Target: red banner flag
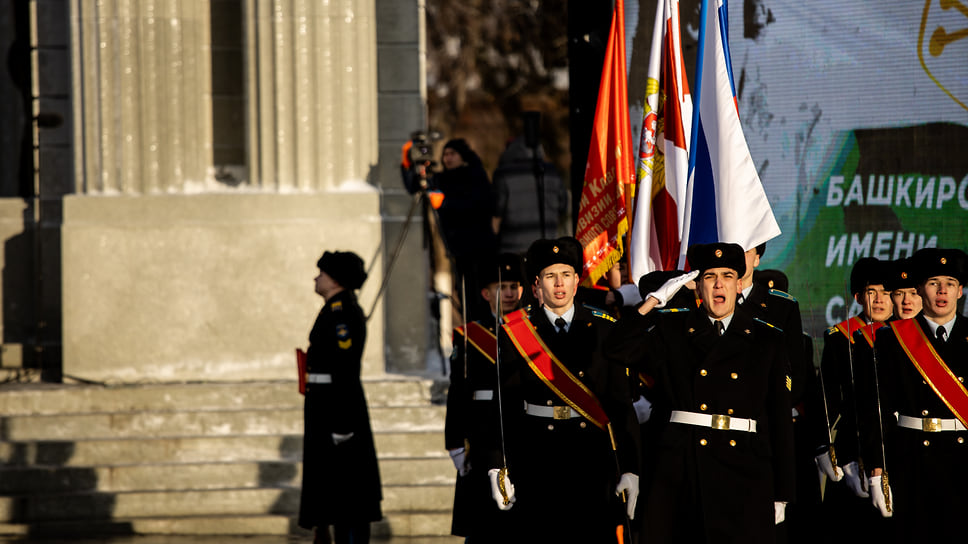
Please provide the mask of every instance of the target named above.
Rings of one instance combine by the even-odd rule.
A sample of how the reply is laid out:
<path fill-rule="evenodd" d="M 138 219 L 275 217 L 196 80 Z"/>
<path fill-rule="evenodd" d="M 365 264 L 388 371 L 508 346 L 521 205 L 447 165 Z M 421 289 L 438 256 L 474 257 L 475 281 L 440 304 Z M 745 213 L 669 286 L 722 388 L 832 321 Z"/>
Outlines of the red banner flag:
<path fill-rule="evenodd" d="M 628 103 L 624 26 L 623 1 L 617 0 L 614 6 L 610 32 L 601 79 L 576 227 L 576 237 L 584 246 L 584 262 L 582 285 L 593 286 L 623 255 L 622 237 L 628 228 L 625 197 L 627 186 L 634 185 L 635 176 Z"/>

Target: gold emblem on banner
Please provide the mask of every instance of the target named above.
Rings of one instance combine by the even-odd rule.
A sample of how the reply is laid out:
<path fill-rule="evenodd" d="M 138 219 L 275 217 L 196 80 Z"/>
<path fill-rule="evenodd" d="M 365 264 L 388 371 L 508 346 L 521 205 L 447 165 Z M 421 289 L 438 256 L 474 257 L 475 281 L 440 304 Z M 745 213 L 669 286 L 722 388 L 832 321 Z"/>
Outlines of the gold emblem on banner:
<path fill-rule="evenodd" d="M 930 78 L 949 96 L 963 108 L 968 109 L 968 96 L 965 96 L 964 86 L 960 84 L 963 64 L 959 62 L 947 62 L 942 59 L 962 59 L 968 51 L 968 3 L 962 0 L 926 0 L 921 22 L 918 40 L 918 56 L 922 67 Z M 958 92 L 962 96 L 955 96 L 954 91 Z"/>

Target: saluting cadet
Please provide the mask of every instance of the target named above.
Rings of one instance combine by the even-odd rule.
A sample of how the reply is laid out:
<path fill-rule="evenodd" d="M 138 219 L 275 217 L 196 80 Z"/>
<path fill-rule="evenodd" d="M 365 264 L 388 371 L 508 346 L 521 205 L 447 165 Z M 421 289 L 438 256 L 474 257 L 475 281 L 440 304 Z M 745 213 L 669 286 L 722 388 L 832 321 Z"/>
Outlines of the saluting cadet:
<path fill-rule="evenodd" d="M 360 378 L 362 354 L 366 338 L 365 318 L 355 294 L 367 277 L 362 259 L 353 252 L 326 252 L 317 262 L 320 272 L 316 279 L 316 292 L 326 300 L 310 333 L 306 361 L 307 382 L 305 391 L 303 473 L 298 524 L 305 529 L 316 528 L 315 542 L 330 543 L 329 526 L 333 526 L 336 543 L 367 543 L 370 536 L 370 522 L 381 520 L 381 482 L 366 400 Z"/>
<path fill-rule="evenodd" d="M 687 258 L 693 272 L 672 279 L 647 297 L 637 314 L 623 319 L 608 340 L 606 352 L 610 359 L 655 377 L 656 408 L 668 409 L 669 417 L 656 444 L 645 445 L 656 449 L 652 483 L 645 505 L 643 538 L 648 542 L 775 542 L 775 525 L 784 521 L 786 503 L 794 499 L 793 442 L 787 352 L 784 335 L 776 328 L 757 319 L 736 303 L 739 283 L 746 267 L 743 248 L 735 244 L 716 243 L 689 247 Z M 697 297 L 703 301 L 699 309 L 673 308 L 666 312 L 661 309 L 684 284 L 695 279 Z"/>
<path fill-rule="evenodd" d="M 499 346 L 503 432 L 492 435 L 489 470 L 494 501 L 503 510 L 514 509 L 518 515 L 514 528 L 509 530 L 501 542 L 616 542 L 617 530 L 624 522 L 625 516 L 633 517 L 638 490 L 638 433 L 625 368 L 607 363 L 600 349 L 614 322 L 606 313 L 574 304 L 583 262 L 581 243 L 570 236 L 553 240 L 541 239 L 532 244 L 527 253 L 528 280 L 536 285 L 541 306 L 511 314 L 500 331 Z M 623 493 L 628 501 L 623 505 L 617 494 Z"/>
<path fill-rule="evenodd" d="M 493 431 L 500 421 L 496 394 L 497 378 L 495 366 L 497 354 L 496 337 L 497 317 L 499 311 L 504 314 L 517 310 L 522 295 L 523 265 L 521 257 L 512 253 L 503 253 L 486 263 L 478 272 L 478 278 L 485 285 L 479 294 L 491 309 L 490 315 L 455 329 L 445 424 L 445 444 L 458 472 L 456 483 L 451 534 L 467 537 L 468 544 L 484 542 L 498 542 L 503 533 L 503 525 L 512 513 L 499 512 L 490 496 L 490 485 L 487 473 L 487 460 L 477 438 Z"/>
<path fill-rule="evenodd" d="M 825 403 L 826 417 L 815 427 L 816 461 L 821 471 L 828 479 L 824 492 L 820 524 L 833 542 L 853 542 L 868 535 L 879 519 L 869 506 L 869 495 L 863 459 L 860 455 L 859 414 L 857 409 L 866 384 L 858 355 L 859 345 L 873 345 L 875 331 L 892 316 L 892 304 L 889 293 L 884 286 L 889 270 L 887 262 L 868 257 L 859 259 L 852 268 L 849 281 L 849 288 L 854 300 L 861 306 L 861 312 L 830 328 L 825 332 L 820 371 L 821 385 L 821 397 L 818 403 Z"/>
<path fill-rule="evenodd" d="M 804 350 L 804 336 L 798 301 L 785 291 L 788 281 L 781 271 L 767 271 L 765 281 L 754 281 L 754 275 L 766 248 L 765 242 L 745 252 L 747 270 L 741 279 L 738 303 L 755 317 L 773 326 L 783 333 L 790 367 L 791 385 L 791 418 L 794 430 L 796 479 L 797 498 L 787 510 L 786 524 L 778 525 L 777 542 L 814 542 L 816 526 L 815 517 L 820 505 L 821 495 L 815 460 L 815 449 L 807 419 L 813 417 L 824 417 L 816 412 L 815 400 L 816 376 L 812 355 L 808 358 Z M 782 289 L 777 283 L 784 283 Z"/>
<path fill-rule="evenodd" d="M 963 383 L 968 376 L 968 320 L 957 314 L 958 301 L 963 296 L 963 286 L 968 279 L 968 257 L 961 249 L 920 249 L 913 257 L 919 292 L 923 305 L 922 312 L 913 319 L 896 320 L 878 331 L 874 347 L 876 387 L 880 399 L 869 413 L 872 422 L 863 428 L 872 434 L 884 433 L 883 449 L 878 437 L 864 441 L 864 452 L 869 468 L 872 500 L 883 516 L 893 516 L 897 526 L 893 533 L 898 542 L 940 542 L 958 538 L 964 531 L 964 517 L 968 504 L 965 492 L 968 487 L 968 430 L 968 394 Z"/>

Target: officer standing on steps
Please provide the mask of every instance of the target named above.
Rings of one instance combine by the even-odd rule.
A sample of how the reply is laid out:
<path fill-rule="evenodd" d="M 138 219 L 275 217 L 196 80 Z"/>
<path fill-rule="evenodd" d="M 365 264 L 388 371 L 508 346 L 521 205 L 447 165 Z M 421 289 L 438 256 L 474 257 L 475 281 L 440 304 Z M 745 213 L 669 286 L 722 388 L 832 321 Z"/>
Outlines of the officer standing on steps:
<path fill-rule="evenodd" d="M 868 405 L 863 453 L 868 461 L 872 502 L 884 517 L 892 516 L 897 525 L 892 533 L 897 542 L 955 542 L 964 532 L 964 517 L 968 504 L 965 492 L 968 487 L 968 394 L 964 383 L 968 376 L 968 319 L 958 314 L 958 305 L 968 278 L 968 257 L 961 249 L 920 249 L 913 257 L 918 290 L 922 303 L 922 313 L 911 319 L 896 320 L 877 331 L 874 349 L 877 397 Z M 883 444 L 878 440 L 881 428 L 884 434 Z"/>
<path fill-rule="evenodd" d="M 466 544 L 477 544 L 501 541 L 508 521 L 517 512 L 501 512 L 490 498 L 490 485 L 487 473 L 487 461 L 479 437 L 498 431 L 500 416 L 498 408 L 496 361 L 497 357 L 497 316 L 499 312 L 506 314 L 517 310 L 522 295 L 523 265 L 521 257 L 512 253 L 503 253 L 488 262 L 478 272 L 478 278 L 484 286 L 479 294 L 491 309 L 491 315 L 455 329 L 445 425 L 445 444 L 458 472 L 455 488 L 452 534 L 467 537 Z"/>
<path fill-rule="evenodd" d="M 492 496 L 500 509 L 517 511 L 518 519 L 500 542 L 577 542 L 604 543 L 615 542 L 617 529 L 633 516 L 638 492 L 638 428 L 631 402 L 628 378 L 623 367 L 606 362 L 600 350 L 614 320 L 603 312 L 574 304 L 583 262 L 583 248 L 574 237 L 534 241 L 527 253 L 528 279 L 535 285 L 542 305 L 510 316 L 500 332 L 500 387 L 503 433 L 494 433 L 490 442 L 488 472 L 492 485 Z M 624 494 L 627 504 L 620 503 L 619 494 Z"/>
<path fill-rule="evenodd" d="M 366 544 L 370 536 L 370 522 L 382 520 L 381 505 L 382 495 L 379 469 L 364 391 L 360 380 L 362 355 L 366 337 L 365 317 L 355 294 L 367 277 L 362 259 L 353 252 L 327 252 L 318 260 L 319 273 L 316 279 L 316 292 L 326 300 L 309 335 L 310 344 L 306 354 L 307 373 L 304 414 L 303 474 L 298 523 L 300 527 L 316 530 L 314 543 L 330 543 L 329 525 L 333 525 L 336 544 Z"/>
<path fill-rule="evenodd" d="M 793 445 L 787 354 L 783 334 L 736 305 L 739 280 L 746 268 L 743 249 L 735 244 L 718 243 L 691 246 L 686 254 L 693 273 L 673 278 L 647 297 L 636 313 L 622 320 L 607 341 L 606 355 L 615 362 L 654 377 L 657 410 L 668 409 L 670 415 L 655 444 L 646 445 L 657 450 L 644 516 L 644 537 L 651 543 L 708 542 L 775 542 L 776 525 L 784 521 L 786 503 L 794 498 Z M 699 309 L 676 308 L 666 313 L 660 309 L 692 278 L 697 282 L 696 293 L 703 303 Z"/>

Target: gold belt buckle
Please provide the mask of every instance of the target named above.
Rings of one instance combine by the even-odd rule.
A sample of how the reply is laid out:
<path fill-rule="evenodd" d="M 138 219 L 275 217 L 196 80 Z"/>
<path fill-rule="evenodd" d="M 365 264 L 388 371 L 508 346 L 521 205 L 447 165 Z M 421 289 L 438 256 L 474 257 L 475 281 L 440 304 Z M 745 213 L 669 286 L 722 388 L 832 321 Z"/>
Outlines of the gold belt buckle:
<path fill-rule="evenodd" d="M 938 432 L 942 431 L 942 423 L 940 418 L 922 418 L 922 428 L 923 432 Z"/>
<path fill-rule="evenodd" d="M 570 406 L 553 406 L 553 419 L 558 420 L 566 420 L 571 418 L 571 410 Z"/>
<path fill-rule="evenodd" d="M 730 416 L 714 414 L 710 417 L 712 417 L 711 427 L 715 429 L 722 430 L 729 430 L 730 426 Z"/>

